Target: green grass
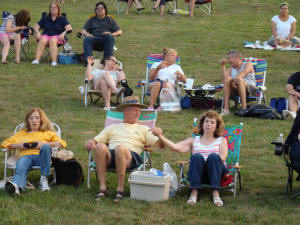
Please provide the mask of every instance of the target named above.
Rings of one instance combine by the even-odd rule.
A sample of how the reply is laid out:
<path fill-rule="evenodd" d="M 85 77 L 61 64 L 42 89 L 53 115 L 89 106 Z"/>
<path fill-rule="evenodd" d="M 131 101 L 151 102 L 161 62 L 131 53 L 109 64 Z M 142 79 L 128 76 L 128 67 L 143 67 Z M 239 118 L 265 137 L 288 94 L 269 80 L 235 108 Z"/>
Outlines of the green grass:
<path fill-rule="evenodd" d="M 159 203 L 150 203 L 127 199 L 116 205 L 112 200 L 116 186 L 116 174 L 109 174 L 107 180 L 110 197 L 101 202 L 94 202 L 94 196 L 98 186 L 94 175 L 91 180 L 92 188 L 87 190 L 85 183 L 79 189 L 63 186 L 53 187 L 50 193 L 42 193 L 38 191 L 30 191 L 19 198 L 13 198 L 0 191 L 0 224 L 299 224 L 299 199 L 292 201 L 283 197 L 287 171 L 282 159 L 273 155 L 274 149 L 269 143 L 282 133 L 287 137 L 292 121 L 273 121 L 250 118 L 240 118 L 233 116 L 225 117 L 225 123 L 229 125 L 244 122 L 244 129 L 240 160 L 242 171 L 243 190 L 234 199 L 231 193 L 220 193 L 226 205 L 222 208 L 213 207 L 210 191 L 204 190 L 200 197 L 200 203 L 195 206 L 186 206 L 188 191 L 183 191 L 168 201 Z M 266 51 L 243 49 L 242 41 L 267 40 L 270 36 L 270 18 L 278 12 L 280 0 L 241 0 L 237 1 L 225 0 L 214 1 L 214 15 L 206 16 L 196 10 L 194 19 L 167 14 L 162 17 L 152 13 L 149 0 L 142 1 L 147 9 L 140 14 L 133 10 L 130 15 L 116 14 L 115 0 L 106 0 L 110 11 L 124 32 L 123 36 L 116 39 L 116 44 L 119 50 L 115 53 L 117 58 L 123 62 L 125 72 L 131 87 L 135 87 L 137 82 L 145 77 L 145 65 L 147 56 L 151 53 L 160 53 L 163 47 L 171 47 L 176 49 L 181 57 L 182 68 L 187 76 L 195 78 L 195 84 L 203 84 L 207 83 L 218 84 L 220 77 L 220 67 L 218 63 L 229 49 L 239 49 L 246 58 L 250 56 L 267 59 L 268 63 L 267 82 L 267 98 L 287 96 L 283 88 L 289 75 L 299 70 L 299 52 Z M 32 107 L 42 107 L 50 119 L 61 126 L 63 139 L 68 143 L 67 149 L 74 151 L 77 160 L 82 164 L 86 176 L 87 154 L 84 145 L 86 140 L 96 135 L 103 127 L 105 115 L 101 105 L 90 105 L 86 108 L 83 103 L 83 98 L 76 89 L 83 83 L 85 68 L 79 65 L 59 66 L 55 68 L 50 67 L 48 61 L 36 67 L 30 63 L 34 56 L 36 44 L 32 37 L 30 41 L 30 60 L 19 65 L 12 63 L 0 66 L 0 141 L 11 136 L 16 125 L 23 121 L 24 114 Z M 157 125 L 163 129 L 167 137 L 175 141 L 179 141 L 191 135 L 193 117 L 199 115 L 200 111 L 191 109 L 177 113 L 159 113 Z M 61 10 L 67 13 L 74 31 L 70 38 L 70 43 L 75 52 L 82 53 L 82 40 L 77 38 L 75 34 L 81 29 L 88 16 L 93 13 L 96 1 L 86 0 L 78 0 L 75 5 L 72 0 L 67 0 Z M 10 0 L 1 2 L 1 9 L 15 12 L 22 8 L 28 8 L 31 12 L 33 25 L 39 20 L 42 11 L 47 11 L 49 1 L 27 0 Z M 156 149 L 152 156 L 154 168 L 161 168 L 163 162 L 168 161 L 177 173 L 176 160 L 188 159 L 188 154 L 183 155 L 167 150 Z M 300 6 L 297 0 L 290 0 L 290 14 L 300 20 Z M 30 172 L 29 179 L 37 185 L 39 178 L 39 172 Z M 141 89 L 135 88 L 134 93 L 140 97 Z M 179 0 L 179 8 L 185 9 L 184 2 Z M 126 181 L 125 190 L 129 194 L 129 186 Z M 3 155 L 0 155 L 0 161 L 3 162 Z M 293 185 L 299 188 L 299 184 Z"/>

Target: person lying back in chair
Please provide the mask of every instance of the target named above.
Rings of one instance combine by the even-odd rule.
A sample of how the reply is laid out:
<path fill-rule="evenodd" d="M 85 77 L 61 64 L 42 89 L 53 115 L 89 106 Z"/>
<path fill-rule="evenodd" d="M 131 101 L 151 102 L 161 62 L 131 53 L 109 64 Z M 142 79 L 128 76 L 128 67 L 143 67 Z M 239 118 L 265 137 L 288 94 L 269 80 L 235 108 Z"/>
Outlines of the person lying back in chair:
<path fill-rule="evenodd" d="M 147 106 L 140 103 L 138 96 L 129 96 L 124 98 L 122 102 L 116 109 L 118 111 L 122 111 L 124 114 L 124 119 L 123 123 L 110 125 L 103 130 L 96 136 L 92 139 L 88 140 L 85 145 L 88 150 L 95 150 L 95 154 L 94 159 L 99 180 L 99 191 L 96 196 L 96 199 L 100 199 L 107 196 L 107 191 L 105 175 L 107 168 L 115 168 L 116 170 L 118 182 L 117 192 L 113 201 L 120 201 L 124 196 L 124 182 L 126 169 L 132 169 L 136 168 L 143 163 L 141 156 L 141 154 L 145 146 L 151 146 L 164 147 L 155 135 L 150 132 L 157 132 L 162 133 L 161 129 L 157 128 L 152 128 L 151 131 L 148 127 L 138 124 L 138 119 L 141 112 L 141 108 L 147 108 Z"/>
<path fill-rule="evenodd" d="M 104 110 L 110 110 L 110 101 L 112 92 L 118 96 L 124 92 L 127 84 L 127 80 L 125 78 L 125 74 L 121 68 L 117 66 L 117 59 L 113 56 L 108 56 L 100 62 L 104 65 L 104 69 L 100 69 L 96 68 L 92 70 L 92 65 L 94 64 L 94 60 L 92 56 L 87 58 L 87 67 L 86 71 L 85 76 L 88 80 L 93 82 L 93 89 L 96 90 L 101 91 L 103 97 L 105 102 Z M 121 83 L 122 87 L 117 88 L 117 83 Z"/>
<path fill-rule="evenodd" d="M 16 168 L 15 173 L 11 181 L 7 181 L 5 185 L 5 190 L 10 194 L 15 194 L 20 195 L 20 189 L 25 191 L 28 171 L 34 166 L 40 166 L 41 173 L 40 184 L 40 189 L 43 191 L 49 191 L 47 176 L 50 175 L 51 152 L 53 147 L 66 147 L 66 142 L 58 137 L 54 131 L 51 123 L 42 109 L 38 108 L 34 108 L 26 113 L 24 124 L 24 128 L 9 138 L 2 142 L 1 147 L 9 149 L 16 149 L 21 150 L 16 164 Z"/>
<path fill-rule="evenodd" d="M 150 96 L 150 102 L 149 109 L 154 109 L 154 104 L 156 101 L 159 95 L 162 88 L 168 87 L 170 86 L 175 88 L 175 84 L 177 77 L 180 82 L 186 82 L 186 77 L 183 72 L 180 66 L 175 63 L 176 62 L 177 54 L 176 50 L 169 48 L 164 48 L 163 51 L 163 61 L 159 62 L 155 62 L 150 69 L 149 76 L 149 81 L 151 82 L 149 86 Z"/>
<path fill-rule="evenodd" d="M 221 59 L 220 63 L 221 65 L 221 79 L 224 85 L 224 94 L 223 92 L 224 100 L 224 108 L 222 110 L 221 116 L 225 116 L 230 114 L 229 107 L 229 102 L 230 96 L 238 95 L 240 97 L 242 108 L 242 110 L 245 110 L 247 106 L 246 97 L 247 95 L 254 96 L 256 92 L 255 85 L 256 87 L 256 82 L 255 78 L 253 65 L 249 62 L 242 62 L 242 56 L 237 50 L 232 50 L 227 53 L 227 59 Z M 231 68 L 226 69 L 226 65 L 228 62 L 231 66 Z"/>
<path fill-rule="evenodd" d="M 198 192 L 202 187 L 203 181 L 208 176 L 210 186 L 212 190 L 213 198 L 213 203 L 217 206 L 223 206 L 223 202 L 220 197 L 218 190 L 220 186 L 222 176 L 228 172 L 225 163 L 228 153 L 228 148 L 226 139 L 222 136 L 224 127 L 224 123 L 220 115 L 216 112 L 210 109 L 209 111 L 200 115 L 198 127 L 200 136 L 193 138 L 188 138 L 185 140 L 175 143 L 166 138 L 158 129 L 153 131 L 153 134 L 157 136 L 162 143 L 174 151 L 182 153 L 191 152 L 190 162 L 188 175 L 188 179 L 190 182 L 190 187 L 191 193 L 187 203 L 190 204 L 196 204 L 197 200 Z"/>

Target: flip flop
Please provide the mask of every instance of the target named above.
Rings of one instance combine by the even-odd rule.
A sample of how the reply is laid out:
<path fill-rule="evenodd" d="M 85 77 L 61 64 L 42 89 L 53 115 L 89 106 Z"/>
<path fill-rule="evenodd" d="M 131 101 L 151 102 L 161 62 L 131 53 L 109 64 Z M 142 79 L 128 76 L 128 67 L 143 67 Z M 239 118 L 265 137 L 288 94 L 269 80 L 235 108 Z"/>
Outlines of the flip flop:
<path fill-rule="evenodd" d="M 216 206 L 221 207 L 223 206 L 223 202 L 220 197 L 213 197 L 213 202 Z"/>
<path fill-rule="evenodd" d="M 107 191 L 105 190 L 101 190 L 96 194 L 95 199 L 98 200 L 99 200 L 106 197 L 107 195 Z"/>
<path fill-rule="evenodd" d="M 114 202 L 119 202 L 121 200 L 125 197 L 125 193 L 120 191 L 117 191 L 117 192 L 114 198 Z"/>
<path fill-rule="evenodd" d="M 197 196 L 195 196 L 191 195 L 188 200 L 187 203 L 187 204 L 191 204 L 192 205 L 196 204 L 197 200 Z"/>
<path fill-rule="evenodd" d="M 144 7 L 140 7 L 142 8 L 137 8 L 137 11 L 141 11 L 145 9 Z"/>

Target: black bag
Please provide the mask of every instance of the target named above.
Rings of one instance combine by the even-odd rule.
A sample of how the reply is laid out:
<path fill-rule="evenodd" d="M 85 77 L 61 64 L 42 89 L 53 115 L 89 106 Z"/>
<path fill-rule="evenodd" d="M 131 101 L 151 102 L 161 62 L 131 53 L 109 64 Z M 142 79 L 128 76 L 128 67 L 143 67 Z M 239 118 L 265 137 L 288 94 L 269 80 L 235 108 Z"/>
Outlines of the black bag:
<path fill-rule="evenodd" d="M 254 117 L 262 119 L 282 119 L 281 115 L 278 113 L 277 113 L 276 109 L 272 108 L 273 107 L 257 104 L 253 104 L 249 106 L 248 107 L 246 110 L 239 110 L 235 112 L 235 115 L 239 116 L 248 117 Z"/>
<path fill-rule="evenodd" d="M 60 185 L 58 184 L 72 185 L 76 187 L 83 183 L 84 179 L 84 177 L 81 165 L 74 159 L 70 159 L 65 161 L 63 161 L 57 158 L 53 158 L 52 160 L 52 164 L 54 167 L 56 175 L 56 184 Z"/>

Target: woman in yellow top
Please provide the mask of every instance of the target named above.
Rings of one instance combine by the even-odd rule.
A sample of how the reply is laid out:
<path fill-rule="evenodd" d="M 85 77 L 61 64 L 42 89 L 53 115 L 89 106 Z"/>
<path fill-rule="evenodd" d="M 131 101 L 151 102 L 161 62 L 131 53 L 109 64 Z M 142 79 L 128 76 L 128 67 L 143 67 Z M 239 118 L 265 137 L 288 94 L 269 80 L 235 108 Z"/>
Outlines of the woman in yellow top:
<path fill-rule="evenodd" d="M 16 169 L 12 181 L 8 181 L 5 186 L 5 190 L 10 194 L 20 194 L 19 189 L 20 188 L 25 191 L 27 176 L 28 171 L 34 166 L 40 166 L 41 171 L 40 188 L 43 191 L 49 191 L 50 189 L 48 183 L 47 176 L 50 175 L 50 164 L 52 147 L 66 147 L 66 142 L 58 137 L 53 128 L 51 123 L 42 109 L 38 108 L 33 108 L 26 114 L 25 119 L 24 128 L 9 138 L 3 141 L 1 145 L 2 148 L 13 149 L 20 149 L 20 154 L 16 164 Z"/>

